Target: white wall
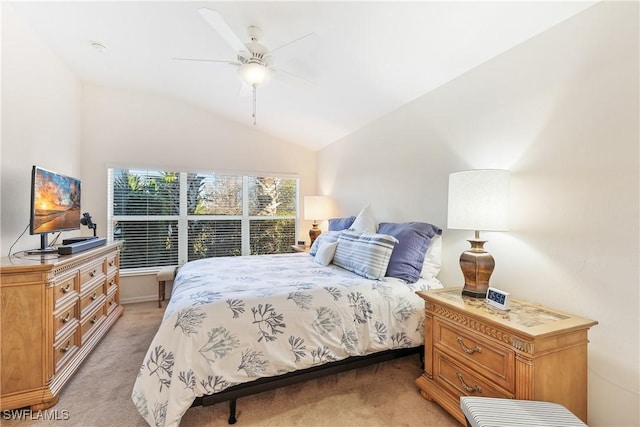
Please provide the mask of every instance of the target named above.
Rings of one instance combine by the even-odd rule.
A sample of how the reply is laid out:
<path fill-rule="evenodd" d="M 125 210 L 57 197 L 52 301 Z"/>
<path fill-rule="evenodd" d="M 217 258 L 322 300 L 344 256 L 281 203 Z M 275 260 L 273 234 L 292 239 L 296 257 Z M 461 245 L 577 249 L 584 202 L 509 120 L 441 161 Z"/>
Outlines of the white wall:
<path fill-rule="evenodd" d="M 226 171 L 260 173 L 290 173 L 300 177 L 300 196 L 316 194 L 316 152 L 270 137 L 250 127 L 222 119 L 205 111 L 173 99 L 81 83 L 33 30 L 29 28 L 6 2 L 2 2 L 2 96 L 1 245 L 2 255 L 7 255 L 9 249 L 29 223 L 31 168 L 33 164 L 82 179 L 82 209 L 92 214 L 100 236 L 106 236 L 106 168 L 110 166 L 182 168 L 195 171 Z M 126 302 L 155 298 L 157 288 L 154 276 L 123 277 L 121 298 Z M 40 246 L 39 236 L 29 236 L 28 231 L 12 248 L 12 253 Z M 303 240 L 311 225 L 309 221 L 300 220 L 299 235 Z M 63 238 L 79 234 L 91 234 L 84 226 L 80 232 L 65 232 Z"/>
<path fill-rule="evenodd" d="M 342 214 L 353 214 L 370 202 L 378 220 L 415 220 L 431 222 L 444 228 L 442 282 L 447 286 L 461 286 L 463 279 L 458 262 L 459 254 L 467 248 L 470 232 L 446 230 L 447 188 L 449 172 L 475 168 L 503 168 L 512 170 L 511 229 L 506 233 L 482 233 L 488 241 L 486 247 L 497 259 L 492 285 L 509 291 L 517 298 L 531 300 L 599 321 L 589 334 L 589 420 L 591 426 L 640 426 L 639 391 L 639 269 L 639 127 L 638 3 L 605 2 L 518 46 L 321 151 L 318 160 L 318 189 L 336 198 Z"/>
<path fill-rule="evenodd" d="M 82 125 L 83 145 L 82 165 L 83 187 L 83 210 L 89 210 L 98 226 L 98 234 L 104 235 L 106 231 L 107 197 L 106 167 L 154 167 L 198 171 L 268 173 L 272 172 L 294 174 L 300 178 L 300 195 L 316 194 L 316 152 L 270 137 L 254 129 L 220 118 L 194 106 L 166 97 L 84 84 L 83 89 Z M 123 301 L 135 301 L 155 296 L 157 291 L 155 276 L 122 277 L 121 297 Z M 299 234 L 303 240 L 311 224 L 300 220 Z"/>
<path fill-rule="evenodd" d="M 30 236 L 28 230 L 23 237 L 17 240 L 29 223 L 31 169 L 34 164 L 64 174 L 81 178 L 81 137 L 80 132 L 81 84 L 66 66 L 22 20 L 6 2 L 2 2 L 2 60 L 1 99 L 2 103 L 1 160 L 1 255 L 6 257 L 12 244 L 17 241 L 11 252 L 40 247 L 40 236 Z"/>

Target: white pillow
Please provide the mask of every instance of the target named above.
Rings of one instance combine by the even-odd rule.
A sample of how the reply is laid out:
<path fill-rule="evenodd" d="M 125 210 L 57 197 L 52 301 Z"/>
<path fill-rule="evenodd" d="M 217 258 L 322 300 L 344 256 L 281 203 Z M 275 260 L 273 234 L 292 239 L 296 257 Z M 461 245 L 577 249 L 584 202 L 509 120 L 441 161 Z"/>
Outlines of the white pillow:
<path fill-rule="evenodd" d="M 332 243 L 326 243 L 322 245 L 318 250 L 314 258 L 315 262 L 324 266 L 328 266 L 330 264 L 334 257 L 338 245 L 337 241 Z"/>
<path fill-rule="evenodd" d="M 424 279 L 429 279 L 434 278 L 438 275 L 441 268 L 442 242 L 442 235 L 435 235 L 431 240 L 431 244 L 427 250 L 421 272 L 420 277 Z"/>
<path fill-rule="evenodd" d="M 350 230 L 362 233 L 369 233 L 373 234 L 377 233 L 377 224 L 375 219 L 372 213 L 369 205 L 360 211 L 353 223 L 349 229 Z"/>
<path fill-rule="evenodd" d="M 320 247 L 327 243 L 337 242 L 338 238 L 342 232 L 342 230 L 338 231 L 330 231 L 322 233 L 317 237 L 311 246 L 309 253 L 311 256 L 315 256 Z"/>

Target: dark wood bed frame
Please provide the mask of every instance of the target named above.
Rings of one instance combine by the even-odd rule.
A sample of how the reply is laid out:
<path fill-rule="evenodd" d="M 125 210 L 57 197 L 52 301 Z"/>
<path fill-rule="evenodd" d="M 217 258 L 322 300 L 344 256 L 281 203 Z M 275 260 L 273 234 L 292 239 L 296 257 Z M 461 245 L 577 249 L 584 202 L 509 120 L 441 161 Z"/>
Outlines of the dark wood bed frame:
<path fill-rule="evenodd" d="M 263 378 L 230 387 L 221 392 L 196 398 L 191 406 L 208 406 L 218 403 L 228 401 L 230 413 L 228 423 L 235 424 L 237 420 L 236 415 L 236 400 L 240 398 L 309 380 L 375 364 L 414 354 L 419 354 L 422 365 L 424 361 L 424 346 L 417 347 L 389 350 L 362 356 L 354 356 L 343 360 L 288 373 L 278 376 Z"/>

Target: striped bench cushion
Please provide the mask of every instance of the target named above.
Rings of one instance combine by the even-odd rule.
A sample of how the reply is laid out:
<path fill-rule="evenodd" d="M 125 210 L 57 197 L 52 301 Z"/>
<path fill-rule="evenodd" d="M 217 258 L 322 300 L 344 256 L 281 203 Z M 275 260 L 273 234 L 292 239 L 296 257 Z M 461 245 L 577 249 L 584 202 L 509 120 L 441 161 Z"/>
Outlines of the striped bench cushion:
<path fill-rule="evenodd" d="M 473 427 L 519 427 L 523 426 L 536 427 L 587 427 L 584 423 L 566 408 L 559 404 L 539 401 L 476 397 L 463 396 L 460 400 L 460 405 L 469 425 Z"/>

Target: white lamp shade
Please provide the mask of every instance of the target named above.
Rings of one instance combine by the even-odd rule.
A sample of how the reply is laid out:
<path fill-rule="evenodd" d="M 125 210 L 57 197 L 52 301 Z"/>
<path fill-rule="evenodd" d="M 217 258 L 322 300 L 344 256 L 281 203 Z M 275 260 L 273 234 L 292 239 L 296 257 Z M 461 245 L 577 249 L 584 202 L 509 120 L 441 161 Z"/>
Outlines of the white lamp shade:
<path fill-rule="evenodd" d="M 304 196 L 304 220 L 325 220 L 329 218 L 331 214 L 331 201 L 329 197 L 325 196 Z"/>
<path fill-rule="evenodd" d="M 484 231 L 508 231 L 508 215 L 510 176 L 510 172 L 505 170 L 470 170 L 452 173 L 449 176 L 448 209 L 448 219 L 447 223 L 449 229 L 458 229 Z"/>

